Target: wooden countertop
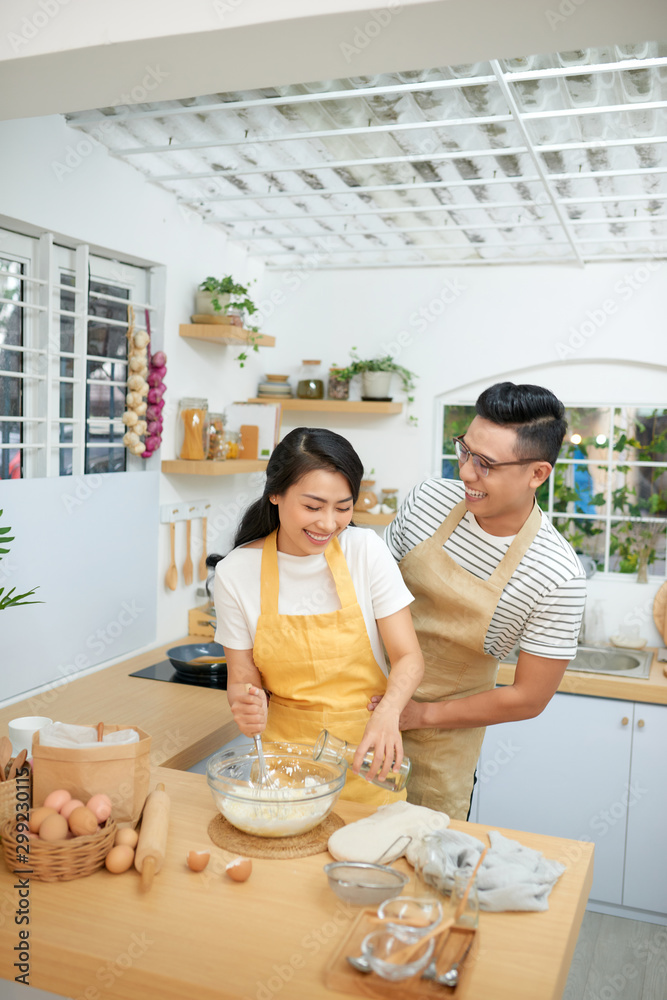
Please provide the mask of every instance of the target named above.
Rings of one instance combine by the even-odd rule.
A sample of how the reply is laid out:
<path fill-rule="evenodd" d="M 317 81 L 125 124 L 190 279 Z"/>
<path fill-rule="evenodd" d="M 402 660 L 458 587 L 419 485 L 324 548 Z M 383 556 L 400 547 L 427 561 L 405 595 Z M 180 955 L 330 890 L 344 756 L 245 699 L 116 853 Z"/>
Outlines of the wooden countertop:
<path fill-rule="evenodd" d="M 129 676 L 133 672 L 166 659 L 166 650 L 179 644 L 206 641 L 198 636 L 174 640 L 100 671 L 57 684 L 51 689 L 0 709 L 0 735 L 7 732 L 7 724 L 12 718 L 40 715 L 71 724 L 95 724 L 101 720 L 111 723 L 137 725 L 151 735 L 151 764 L 181 769 L 187 769 L 214 752 L 240 733 L 230 711 L 225 691 L 184 684 L 177 684 Z"/>
<path fill-rule="evenodd" d="M 322 867 L 330 859 L 327 853 L 294 860 L 254 859 L 252 876 L 245 884 L 231 882 L 223 870 L 231 856 L 213 845 L 205 832 L 216 811 L 204 776 L 161 768 L 153 772 L 153 783 L 163 780 L 172 801 L 167 858 L 150 891 L 143 895 L 135 870 L 116 877 L 103 869 L 86 878 L 60 883 L 29 882 L 30 985 L 80 1000 L 298 1000 L 343 1000 L 350 995 L 325 988 L 323 970 L 360 910 L 342 903 L 329 888 Z M 510 835 L 568 866 L 549 898 L 547 913 L 481 913 L 478 955 L 458 990 L 459 1000 L 558 1000 L 562 995 L 592 880 L 593 844 L 512 831 Z M 17 881 L 0 863 L 0 976 L 13 980 L 19 929 L 12 916 L 19 903 Z M 211 849 L 211 862 L 205 871 L 196 875 L 184 865 L 188 849 Z M 370 811 L 359 804 L 338 803 L 335 810 L 349 822 Z M 452 828 L 465 830 L 486 841 L 486 826 L 452 821 Z M 360 975 L 358 996 L 363 996 L 366 983 Z M 404 859 L 396 865 L 411 873 Z M 155 689 L 168 685 L 150 682 Z"/>
<path fill-rule="evenodd" d="M 653 648 L 653 659 L 648 678 L 618 677 L 607 674 L 586 673 L 567 669 L 558 689 L 560 692 L 656 704 L 667 704 L 667 678 L 662 670 L 667 664 L 657 661 L 657 649 Z M 500 662 L 497 680 L 498 685 L 513 684 L 515 664 Z"/>

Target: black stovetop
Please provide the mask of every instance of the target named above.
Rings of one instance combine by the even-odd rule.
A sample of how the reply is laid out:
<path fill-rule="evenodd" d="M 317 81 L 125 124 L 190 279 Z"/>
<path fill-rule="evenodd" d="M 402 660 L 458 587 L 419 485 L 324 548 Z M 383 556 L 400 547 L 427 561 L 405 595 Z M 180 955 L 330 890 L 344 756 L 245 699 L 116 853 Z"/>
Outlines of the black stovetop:
<path fill-rule="evenodd" d="M 164 660 L 130 674 L 132 676 L 161 681 L 226 690 L 227 682 L 226 670 L 216 677 L 210 677 L 190 676 L 177 672 L 169 660 Z"/>

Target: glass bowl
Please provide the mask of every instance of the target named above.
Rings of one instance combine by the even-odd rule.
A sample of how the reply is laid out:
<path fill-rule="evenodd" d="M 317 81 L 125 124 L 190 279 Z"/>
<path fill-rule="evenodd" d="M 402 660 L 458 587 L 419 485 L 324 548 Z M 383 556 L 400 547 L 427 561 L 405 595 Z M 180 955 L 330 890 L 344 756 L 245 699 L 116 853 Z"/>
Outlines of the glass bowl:
<path fill-rule="evenodd" d="M 437 927 L 443 916 L 442 904 L 436 898 L 402 896 L 384 901 L 378 909 L 378 917 L 387 922 L 384 927 L 387 931 L 406 942 L 415 942 Z"/>
<path fill-rule="evenodd" d="M 409 961 L 403 961 L 407 947 L 406 941 L 384 930 L 376 930 L 367 935 L 362 942 L 361 949 L 371 968 L 377 975 L 386 980 L 396 982 L 410 978 L 425 968 L 432 956 L 435 942 L 435 937 L 417 943 L 413 948 Z"/>
<path fill-rule="evenodd" d="M 309 831 L 323 821 L 334 805 L 344 785 L 346 777 L 346 766 L 329 761 L 314 761 L 312 744 L 263 741 L 264 755 L 273 787 L 258 785 L 258 758 L 254 745 L 246 744 L 213 755 L 207 766 L 207 781 L 217 808 L 227 821 L 244 832 L 260 837 L 279 837 L 294 836 Z"/>
<path fill-rule="evenodd" d="M 336 861 L 323 866 L 330 886 L 339 898 L 350 904 L 366 906 L 375 905 L 399 895 L 409 880 L 409 876 L 389 866 L 367 862 Z"/>

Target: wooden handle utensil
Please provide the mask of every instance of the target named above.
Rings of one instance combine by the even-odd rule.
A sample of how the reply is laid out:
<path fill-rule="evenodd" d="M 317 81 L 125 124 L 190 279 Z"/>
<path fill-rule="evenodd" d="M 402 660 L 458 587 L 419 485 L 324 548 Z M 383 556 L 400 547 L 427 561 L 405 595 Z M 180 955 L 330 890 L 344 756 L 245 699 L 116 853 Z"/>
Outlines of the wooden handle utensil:
<path fill-rule="evenodd" d="M 198 567 L 198 577 L 200 581 L 206 580 L 207 576 L 206 556 L 207 542 L 207 517 L 202 517 L 202 552 Z"/>
<path fill-rule="evenodd" d="M 147 891 L 151 886 L 154 874 L 161 870 L 165 858 L 170 806 L 170 801 L 163 784 L 159 783 L 154 791 L 149 794 L 145 803 L 134 861 L 135 868 L 142 874 L 141 886 L 143 891 Z"/>
<path fill-rule="evenodd" d="M 191 557 L 191 521 L 189 518 L 186 522 L 186 557 L 183 566 L 183 580 L 186 585 L 192 584 L 193 580 L 193 565 Z"/>
<path fill-rule="evenodd" d="M 23 768 L 27 755 L 27 749 L 22 749 L 13 761 L 9 769 L 7 777 L 7 781 L 13 780 L 18 772 Z"/>
<path fill-rule="evenodd" d="M 12 744 L 10 740 L 7 736 L 3 736 L 0 740 L 0 781 L 6 780 L 6 767 L 12 757 L 13 751 Z"/>
<path fill-rule="evenodd" d="M 176 590 L 178 579 L 178 573 L 175 561 L 175 523 L 170 521 L 170 545 L 171 561 L 166 573 L 165 580 L 166 586 L 171 590 Z"/>

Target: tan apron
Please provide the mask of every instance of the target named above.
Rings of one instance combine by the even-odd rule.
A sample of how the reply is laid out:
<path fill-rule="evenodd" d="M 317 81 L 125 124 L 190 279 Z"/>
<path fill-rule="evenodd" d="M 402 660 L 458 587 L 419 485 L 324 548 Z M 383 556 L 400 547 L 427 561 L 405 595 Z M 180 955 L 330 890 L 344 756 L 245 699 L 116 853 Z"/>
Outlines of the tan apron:
<path fill-rule="evenodd" d="M 425 663 L 424 679 L 413 697 L 417 701 L 435 702 L 459 698 L 493 689 L 497 673 L 497 660 L 484 652 L 485 637 L 502 592 L 541 527 L 541 510 L 536 504 L 488 581 L 479 579 L 456 563 L 442 547 L 466 513 L 465 501 L 461 501 L 452 510 L 433 535 L 413 548 L 399 563 L 405 583 L 415 598 L 411 611 Z M 403 732 L 404 751 L 411 758 L 413 770 L 408 786 L 408 801 L 444 811 L 453 818 L 465 820 L 468 814 L 476 767 L 485 731 L 484 727 L 469 729 L 422 729 Z"/>
<path fill-rule="evenodd" d="M 385 693 L 386 678 L 375 659 L 347 563 L 337 538 L 331 540 L 324 552 L 341 605 L 338 611 L 311 615 L 282 615 L 278 613 L 279 583 L 276 530 L 264 540 L 261 565 L 261 605 L 252 655 L 265 686 L 271 693 L 265 739 L 314 742 L 323 728 L 354 746 L 360 742 L 369 718 L 367 705 L 372 695 Z M 378 805 L 403 800 L 407 794 L 386 791 L 348 770 L 342 798 Z"/>

